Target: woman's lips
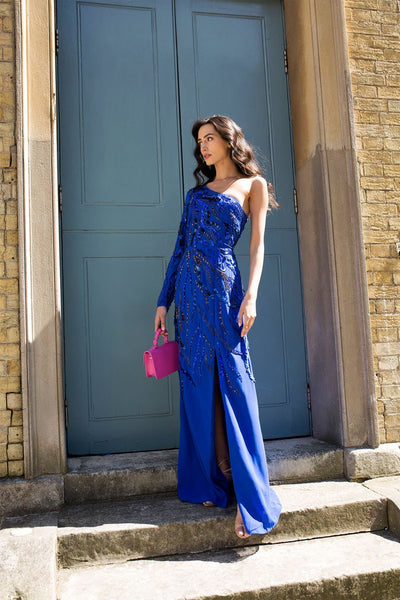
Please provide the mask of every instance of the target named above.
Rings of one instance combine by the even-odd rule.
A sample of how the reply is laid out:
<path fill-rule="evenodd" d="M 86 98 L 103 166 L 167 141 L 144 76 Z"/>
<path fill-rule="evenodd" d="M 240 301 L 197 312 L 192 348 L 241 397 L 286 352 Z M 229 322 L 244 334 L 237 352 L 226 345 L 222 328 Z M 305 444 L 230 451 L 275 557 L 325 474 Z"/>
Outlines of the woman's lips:
<path fill-rule="evenodd" d="M 211 154 L 205 154 L 203 155 L 205 160 L 207 160 L 210 156 L 211 158 Z"/>

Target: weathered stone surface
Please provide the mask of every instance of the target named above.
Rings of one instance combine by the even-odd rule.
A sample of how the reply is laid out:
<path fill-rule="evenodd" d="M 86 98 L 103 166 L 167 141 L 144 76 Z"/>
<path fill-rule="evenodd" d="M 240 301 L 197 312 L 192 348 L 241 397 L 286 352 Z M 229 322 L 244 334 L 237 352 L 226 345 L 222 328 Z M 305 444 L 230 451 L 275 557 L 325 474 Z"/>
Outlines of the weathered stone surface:
<path fill-rule="evenodd" d="M 92 456 L 72 458 L 68 460 L 68 472 L 65 476 L 65 501 L 70 504 L 88 501 L 118 499 L 143 494 L 163 493 L 176 490 L 178 451 L 174 450 L 117 454 L 106 456 Z M 343 449 L 311 437 L 266 441 L 265 448 L 271 482 L 295 482 L 336 479 L 343 477 Z"/>
<path fill-rule="evenodd" d="M 246 544 L 274 543 L 340 534 L 383 529 L 387 526 L 387 501 L 360 484 L 343 481 L 331 481 L 273 486 L 282 502 L 283 510 L 278 524 L 269 534 L 253 536 L 243 543 L 234 534 L 235 506 L 224 509 L 180 502 L 176 496 L 164 497 L 151 497 L 139 500 L 64 507 L 60 512 L 59 527 L 59 562 L 63 567 L 79 563 L 109 562 L 189 552 L 200 552 Z"/>
<path fill-rule="evenodd" d="M 56 596 L 56 548 L 57 526 L 57 513 L 49 513 L 42 515 L 7 518 L 3 520 L 0 532 L 0 595 L 2 599 L 41 600 L 54 600 Z"/>
<path fill-rule="evenodd" d="M 364 482 L 365 486 L 383 496 L 388 498 L 388 517 L 390 529 L 395 533 L 400 536 L 400 476 L 395 477 L 383 477 L 369 480 Z"/>
<path fill-rule="evenodd" d="M 242 600 L 306 600 L 346 600 L 350 598 L 368 600 L 391 600 L 398 595 L 400 580 L 400 545 L 398 539 L 388 533 L 360 533 L 356 534 L 262 546 L 257 546 L 197 555 L 190 555 L 153 560 L 137 561 L 120 564 L 61 571 L 59 575 L 58 590 L 58 600 L 75 600 L 80 597 L 89 600 L 105 598 L 152 600 L 213 600 L 217 599 Z"/>
<path fill-rule="evenodd" d="M 368 448 L 345 449 L 344 453 L 345 469 L 345 474 L 348 479 L 361 481 L 363 480 L 392 475 L 400 475 L 400 443 L 385 443 L 374 449 Z"/>
<path fill-rule="evenodd" d="M 319 481 L 339 478 L 343 477 L 343 449 L 311 437 L 268 441 L 264 443 L 268 464 L 270 482 L 290 482 Z"/>
<path fill-rule="evenodd" d="M 34 480 L 25 480 L 21 478 L 15 479 L 5 479 L 0 482 L 0 516 L 15 515 L 21 515 L 31 513 L 57 510 L 63 503 L 63 483 L 62 476 L 54 475 L 56 476 L 46 476 L 40 477 Z"/>
<path fill-rule="evenodd" d="M 116 454 L 109 456 L 93 456 L 68 459 L 69 472 L 65 476 L 65 502 L 70 503 L 78 503 L 93 500 L 105 500 L 114 499 L 149 493 L 162 493 L 176 490 L 177 481 L 177 466 L 178 450 L 173 450 L 164 451 Z"/>

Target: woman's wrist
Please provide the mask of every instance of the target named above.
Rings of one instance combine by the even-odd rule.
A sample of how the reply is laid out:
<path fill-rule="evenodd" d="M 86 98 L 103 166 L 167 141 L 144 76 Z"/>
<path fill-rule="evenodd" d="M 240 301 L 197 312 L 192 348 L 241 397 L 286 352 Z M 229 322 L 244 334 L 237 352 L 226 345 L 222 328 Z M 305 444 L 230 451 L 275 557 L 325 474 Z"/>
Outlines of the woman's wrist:
<path fill-rule="evenodd" d="M 245 294 L 245 297 L 247 300 L 256 301 L 257 297 L 257 293 L 251 290 L 247 290 Z"/>

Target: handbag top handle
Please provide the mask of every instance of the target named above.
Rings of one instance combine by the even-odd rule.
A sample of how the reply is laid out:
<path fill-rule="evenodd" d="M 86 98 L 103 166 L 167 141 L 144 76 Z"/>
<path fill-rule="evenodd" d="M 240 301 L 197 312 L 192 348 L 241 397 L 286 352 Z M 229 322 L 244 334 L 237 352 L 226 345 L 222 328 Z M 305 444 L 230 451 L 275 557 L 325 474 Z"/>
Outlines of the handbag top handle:
<path fill-rule="evenodd" d="M 158 339 L 160 335 L 161 331 L 161 328 L 158 328 L 155 335 L 153 342 L 153 349 L 157 347 L 158 343 Z M 164 337 L 164 344 L 168 343 L 168 333 L 166 330 L 166 333 Z"/>

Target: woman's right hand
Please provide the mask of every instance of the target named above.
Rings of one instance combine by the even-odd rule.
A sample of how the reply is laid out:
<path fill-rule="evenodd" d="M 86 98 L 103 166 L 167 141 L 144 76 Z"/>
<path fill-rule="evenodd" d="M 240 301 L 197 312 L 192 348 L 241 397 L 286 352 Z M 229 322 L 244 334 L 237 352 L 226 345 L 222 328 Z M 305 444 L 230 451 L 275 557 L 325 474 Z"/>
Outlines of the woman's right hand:
<path fill-rule="evenodd" d="M 161 329 L 161 335 L 165 336 L 166 330 L 166 322 L 167 308 L 164 306 L 158 306 L 156 311 L 155 320 L 155 334 L 160 327 Z"/>

